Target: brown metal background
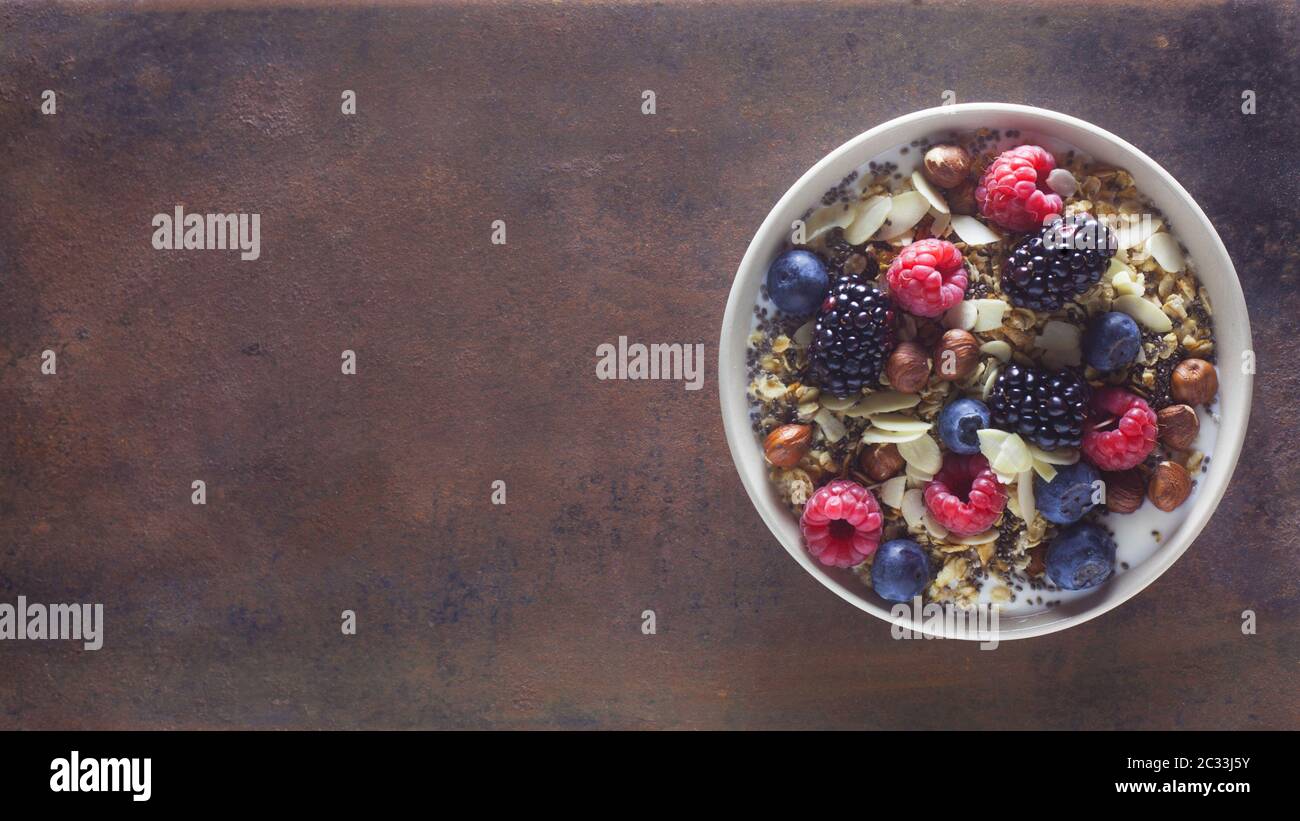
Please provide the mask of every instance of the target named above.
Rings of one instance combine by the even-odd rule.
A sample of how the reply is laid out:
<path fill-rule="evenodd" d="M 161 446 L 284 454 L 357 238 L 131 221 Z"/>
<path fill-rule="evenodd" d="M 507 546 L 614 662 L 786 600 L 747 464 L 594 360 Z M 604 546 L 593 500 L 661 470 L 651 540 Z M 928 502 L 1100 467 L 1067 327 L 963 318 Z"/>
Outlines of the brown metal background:
<path fill-rule="evenodd" d="M 69 643 L 0 643 L 0 726 L 25 728 L 792 727 L 1297 728 L 1298 623 L 1297 332 L 1297 11 L 1290 2 L 1236 4 L 813 4 L 617 6 L 486 5 L 239 9 L 6 6 L 0 16 L 0 600 L 103 601 L 108 615 L 105 649 L 90 654 Z M 1259 358 L 1255 412 L 1237 478 L 1209 527 L 1179 563 L 1130 604 L 1069 632 L 982 652 L 969 643 L 890 641 L 888 627 L 835 598 L 787 557 L 746 499 L 723 442 L 713 370 L 724 299 L 747 241 L 778 196 L 826 151 L 875 123 L 937 102 L 948 87 L 961 99 L 1033 103 L 1081 116 L 1130 140 L 1164 164 L 1197 198 L 1224 238 L 1247 289 Z M 191 210 L 260 212 L 263 259 L 245 263 L 229 252 L 158 253 L 149 247 L 151 215 L 180 204 Z M 597 382 L 594 350 L 622 334 L 646 341 L 707 343 L 707 389 L 690 394 L 674 383 Z M 358 611 L 360 635 L 340 636 L 340 610 Z M 59 352 L 58 376 L 39 376 L 40 351 Z M 339 114 L 341 90 L 358 91 L 358 116 Z M 344 348 L 359 352 L 359 375 L 339 374 Z M 489 505 L 490 482 L 508 482 L 508 506 Z M 508 246 L 488 243 L 492 219 L 507 221 Z M 192 479 L 208 482 L 207 507 L 189 504 Z M 44 88 L 58 92 L 57 116 L 37 112 Z M 639 113 L 641 90 L 657 91 L 658 115 Z M 657 611 L 659 635 L 640 634 L 642 610 Z M 1259 635 L 1241 635 L 1242 610 L 1258 612 Z M 1238 112 L 1245 88 L 1259 94 L 1256 116 Z"/>

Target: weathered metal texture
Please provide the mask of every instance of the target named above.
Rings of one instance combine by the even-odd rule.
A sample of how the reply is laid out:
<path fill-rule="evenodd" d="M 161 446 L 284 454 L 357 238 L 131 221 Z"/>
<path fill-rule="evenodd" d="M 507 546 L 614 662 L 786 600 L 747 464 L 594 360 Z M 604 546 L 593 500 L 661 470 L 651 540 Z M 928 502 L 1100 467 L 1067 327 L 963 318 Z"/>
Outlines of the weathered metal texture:
<path fill-rule="evenodd" d="M 0 600 L 103 601 L 108 635 L 98 653 L 51 641 L 0 643 L 0 726 L 25 728 L 424 727 L 1297 728 L 1298 556 L 1296 252 L 1297 15 L 1294 4 L 982 4 L 561 6 L 534 4 L 197 10 L 180 3 L 141 9 L 15 5 L 0 11 L 0 512 Z M 864 128 L 938 101 L 946 88 L 963 100 L 1023 101 L 1079 115 L 1121 135 L 1156 157 L 1199 199 L 1236 259 L 1254 314 L 1260 373 L 1246 456 L 1217 515 L 1188 554 L 1137 599 L 1077 630 L 984 652 L 967 643 L 890 640 L 888 627 L 840 602 L 788 559 L 745 498 L 723 441 L 712 368 L 724 299 L 749 236 L 784 189 L 826 151 Z M 706 342 L 710 363 L 706 390 L 688 393 L 676 382 L 598 382 L 595 348 L 622 335 L 649 342 Z M 151 216 L 180 204 L 189 210 L 261 213 L 261 260 L 221 251 L 161 252 L 150 248 Z M 341 610 L 358 612 L 359 635 L 340 635 Z M 39 375 L 42 350 L 58 352 L 57 376 Z M 57 91 L 57 115 L 38 113 L 42 89 Z M 339 373 L 344 348 L 358 352 L 357 376 Z M 190 504 L 192 479 L 207 481 L 207 506 Z M 342 90 L 358 92 L 357 116 L 340 114 Z M 508 505 L 489 504 L 493 480 L 507 481 Z M 1239 113 L 1243 88 L 1258 94 L 1258 114 Z M 1241 612 L 1257 612 L 1259 635 L 1242 636 Z M 494 219 L 507 222 L 507 245 L 489 243 Z M 657 636 L 639 631 L 644 609 L 657 612 Z M 640 114 L 644 89 L 657 92 L 657 115 Z"/>

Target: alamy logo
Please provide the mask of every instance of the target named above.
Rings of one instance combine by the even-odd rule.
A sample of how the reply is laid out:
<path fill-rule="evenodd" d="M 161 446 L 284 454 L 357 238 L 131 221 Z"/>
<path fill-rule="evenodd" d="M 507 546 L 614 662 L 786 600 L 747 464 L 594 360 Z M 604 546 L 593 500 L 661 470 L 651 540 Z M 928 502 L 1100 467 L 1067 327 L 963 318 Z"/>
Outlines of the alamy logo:
<path fill-rule="evenodd" d="M 89 604 L 54 604 L 28 603 L 25 596 L 18 596 L 16 605 L 8 603 L 0 603 L 0 640 L 81 640 L 85 650 L 99 650 L 103 643 L 103 603 Z"/>
<path fill-rule="evenodd" d="M 81 759 L 78 751 L 73 750 L 68 758 L 55 758 L 51 763 L 50 789 L 54 792 L 130 792 L 136 802 L 148 801 L 151 796 L 151 758 L 125 758 L 91 758 Z"/>
<path fill-rule="evenodd" d="M 601 380 L 670 380 L 685 381 L 685 390 L 692 391 L 700 390 L 703 385 L 704 373 L 704 345 L 700 343 L 645 344 L 639 343 L 628 344 L 627 336 L 619 336 L 617 347 L 612 343 L 603 343 L 597 347 L 596 377 Z"/>
<path fill-rule="evenodd" d="M 157 250 L 241 250 L 240 258 L 245 261 L 256 260 L 260 255 L 260 214 L 255 213 L 201 214 L 195 213 L 185 214 L 181 205 L 174 208 L 174 215 L 160 213 L 153 216 L 152 225 L 155 229 L 152 239 L 153 248 Z"/>

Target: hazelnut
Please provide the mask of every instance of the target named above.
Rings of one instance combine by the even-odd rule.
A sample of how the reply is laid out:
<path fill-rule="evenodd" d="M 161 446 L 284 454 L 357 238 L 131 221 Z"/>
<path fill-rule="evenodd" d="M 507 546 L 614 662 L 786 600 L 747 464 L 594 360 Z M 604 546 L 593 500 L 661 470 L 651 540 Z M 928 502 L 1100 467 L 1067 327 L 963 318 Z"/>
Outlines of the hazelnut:
<path fill-rule="evenodd" d="M 965 180 L 971 169 L 971 158 L 968 152 L 960 146 L 949 144 L 940 144 L 929 149 L 924 156 L 923 167 L 924 176 L 941 188 L 947 189 L 956 187 Z"/>
<path fill-rule="evenodd" d="M 958 186 L 946 192 L 946 200 L 952 214 L 972 216 L 978 212 L 978 204 L 974 194 L 976 186 L 975 181 L 967 180 Z"/>
<path fill-rule="evenodd" d="M 896 475 L 904 467 L 905 462 L 896 445 L 892 443 L 870 445 L 862 451 L 859 457 L 859 463 L 862 469 L 870 479 L 876 482 L 882 482 Z"/>
<path fill-rule="evenodd" d="M 1195 410 L 1190 405 L 1181 404 L 1164 407 L 1157 414 L 1160 441 L 1172 449 L 1183 450 L 1191 447 L 1199 431 L 1199 421 Z"/>
<path fill-rule="evenodd" d="M 895 390 L 905 393 L 918 393 L 928 384 L 930 372 L 929 358 L 925 350 L 917 343 L 909 341 L 900 343 L 889 356 L 886 365 L 886 375 L 890 384 Z"/>
<path fill-rule="evenodd" d="M 1146 481 L 1137 469 L 1116 472 L 1104 472 L 1102 476 L 1105 486 L 1105 501 L 1107 509 L 1115 513 L 1125 514 L 1134 512 L 1142 506 L 1147 491 Z"/>
<path fill-rule="evenodd" d="M 950 329 L 944 333 L 935 349 L 934 357 L 936 374 L 943 381 L 957 381 L 969 377 L 978 365 L 979 357 L 979 344 L 976 339 L 970 332 L 960 329 Z"/>
<path fill-rule="evenodd" d="M 1162 511 L 1169 512 L 1180 506 L 1189 497 L 1191 490 L 1191 478 L 1185 467 L 1173 461 L 1162 461 L 1157 466 L 1150 479 L 1148 486 L 1148 495 L 1154 505 Z"/>
<path fill-rule="evenodd" d="M 1171 379 L 1171 393 L 1175 399 L 1192 406 L 1206 404 L 1212 401 L 1218 390 L 1217 373 L 1213 365 L 1204 360 L 1192 358 L 1182 361 L 1173 371 Z"/>
<path fill-rule="evenodd" d="M 1026 574 L 1031 577 L 1038 577 L 1044 575 L 1046 571 L 1045 557 L 1046 547 L 1040 544 L 1029 551 L 1030 560 L 1025 569 Z"/>
<path fill-rule="evenodd" d="M 808 451 L 812 440 L 812 429 L 810 425 L 787 424 L 774 429 L 767 437 L 764 444 L 764 452 L 767 459 L 774 466 L 786 468 L 795 466 Z"/>

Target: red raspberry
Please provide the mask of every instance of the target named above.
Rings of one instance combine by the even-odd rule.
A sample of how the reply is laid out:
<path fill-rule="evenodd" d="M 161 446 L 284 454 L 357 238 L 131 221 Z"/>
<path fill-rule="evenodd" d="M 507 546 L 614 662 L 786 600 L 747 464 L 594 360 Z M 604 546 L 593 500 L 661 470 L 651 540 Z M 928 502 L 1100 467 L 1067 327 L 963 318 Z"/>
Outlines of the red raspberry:
<path fill-rule="evenodd" d="M 891 295 L 907 312 L 920 317 L 937 317 L 962 300 L 968 281 L 968 274 L 962 254 L 952 243 L 945 240 L 931 238 L 917 241 L 905 247 L 893 261 L 886 273 Z"/>
<path fill-rule="evenodd" d="M 925 487 L 924 500 L 927 508 L 937 521 L 955 535 L 966 536 L 981 533 L 993 526 L 1005 508 L 1006 494 L 986 458 L 981 454 L 961 455 L 951 452 L 945 455 L 941 470 Z"/>
<path fill-rule="evenodd" d="M 823 564 L 839 567 L 849 567 L 859 564 L 876 551 L 882 534 L 883 517 L 876 499 L 866 487 L 849 480 L 836 480 L 816 491 L 805 505 L 800 525 L 809 552 Z"/>
<path fill-rule="evenodd" d="M 975 190 L 975 197 L 982 215 L 1008 230 L 1019 232 L 1040 228 L 1050 216 L 1062 213 L 1063 205 L 1061 197 L 1046 186 L 1047 175 L 1055 168 L 1055 161 L 1051 154 L 1039 146 L 1022 145 L 1002 152 L 986 170 Z"/>
<path fill-rule="evenodd" d="M 1089 462 L 1104 471 L 1120 471 L 1132 468 L 1143 462 L 1155 447 L 1157 439 L 1157 416 L 1145 400 L 1118 387 L 1106 387 L 1094 392 L 1089 405 L 1089 417 L 1082 439 L 1082 452 Z"/>

